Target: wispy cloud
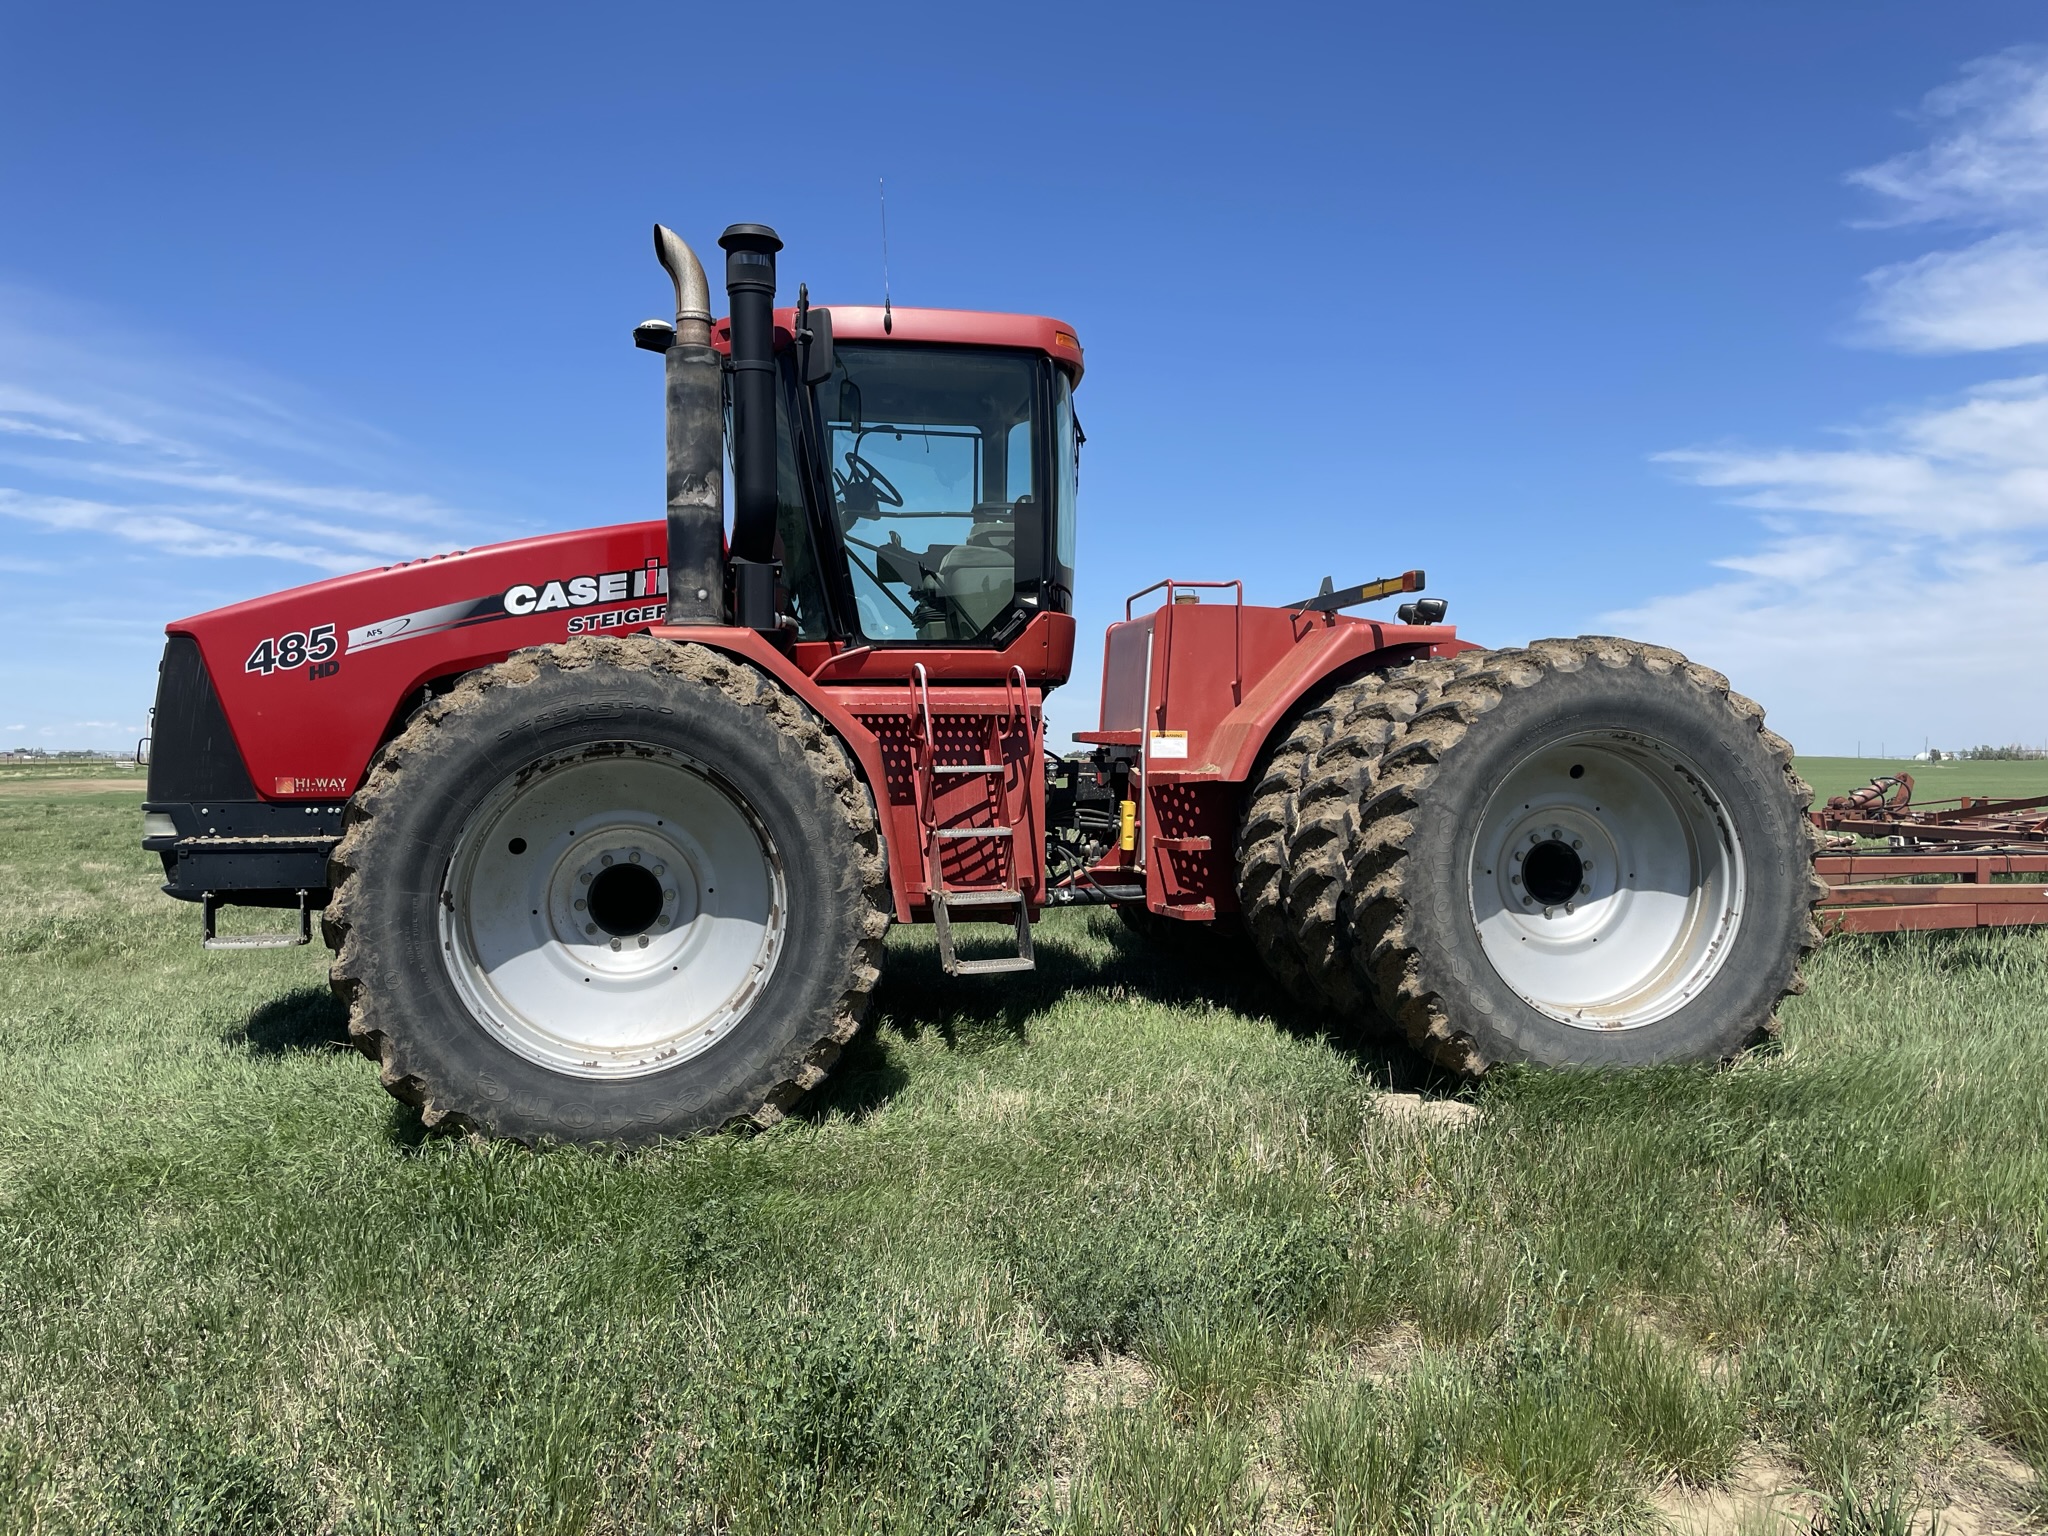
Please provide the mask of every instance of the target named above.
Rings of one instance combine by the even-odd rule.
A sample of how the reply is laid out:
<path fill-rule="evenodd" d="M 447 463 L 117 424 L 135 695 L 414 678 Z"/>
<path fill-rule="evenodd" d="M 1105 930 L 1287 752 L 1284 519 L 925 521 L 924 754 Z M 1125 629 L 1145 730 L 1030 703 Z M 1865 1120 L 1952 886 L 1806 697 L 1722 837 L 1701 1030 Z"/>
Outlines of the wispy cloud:
<path fill-rule="evenodd" d="M 19 723 L 0 732 L 22 743 L 62 748 L 131 746 L 154 684 L 163 623 L 184 614 L 303 581 L 476 542 L 485 525 L 424 488 L 401 443 L 308 397 L 290 383 L 186 352 L 112 317 L 0 281 L 0 702 Z"/>
<path fill-rule="evenodd" d="M 2048 735 L 2040 657 L 2048 653 L 2048 373 L 1997 380 L 1831 432 L 1821 446 L 1692 446 L 1655 456 L 1687 478 L 1761 514 L 1762 547 L 1717 561 L 1726 576 L 1696 591 L 1657 599 L 1607 617 L 1616 627 L 1666 640 L 1722 667 L 1765 697 L 1790 733 L 1813 749 L 1934 740 L 1937 746 Z M 1889 226 L 1968 224 L 1995 230 L 1972 244 L 1882 268 L 1867 276 L 1869 339 L 1909 352 L 1978 352 L 2048 342 L 2048 50 L 2012 50 L 1974 63 L 1924 102 L 1931 142 L 1850 177 L 1886 199 Z"/>
<path fill-rule="evenodd" d="M 2012 49 L 1967 66 L 1959 80 L 1929 94 L 1922 115 L 1937 129 L 1931 143 L 1848 175 L 1850 181 L 1879 195 L 1884 211 L 1872 222 L 1891 226 L 1940 223 L 1993 228 L 1997 231 L 1969 245 L 1878 268 L 1864 278 L 1868 290 L 1863 315 L 1869 341 L 1911 352 L 1974 352 L 2048 343 L 2048 49 Z"/>
<path fill-rule="evenodd" d="M 389 481 L 390 440 L 358 424 L 287 405 L 285 385 L 243 378 L 232 368 L 164 357 L 132 343 L 114 345 L 107 323 L 17 289 L 0 286 L 0 513 L 50 530 L 103 536 L 186 558 L 255 558 L 336 571 L 421 553 L 458 541 L 468 518 L 431 495 Z"/>
<path fill-rule="evenodd" d="M 2048 374 L 1984 384 L 1957 401 L 1901 412 L 1879 426 L 1840 433 L 1852 446 L 1836 449 L 1693 448 L 1657 454 L 1658 461 L 1678 466 L 1699 484 L 1741 491 L 1736 503 L 1772 511 L 1819 512 L 1892 525 L 1900 530 L 1948 541 L 1986 532 L 2048 528 Z"/>

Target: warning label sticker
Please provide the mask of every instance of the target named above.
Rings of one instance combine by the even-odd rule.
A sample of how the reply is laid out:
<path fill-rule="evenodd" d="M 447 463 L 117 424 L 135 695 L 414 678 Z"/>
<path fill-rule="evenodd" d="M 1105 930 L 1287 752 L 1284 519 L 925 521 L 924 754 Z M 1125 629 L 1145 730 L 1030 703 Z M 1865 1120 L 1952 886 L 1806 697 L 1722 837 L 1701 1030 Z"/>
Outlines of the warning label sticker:
<path fill-rule="evenodd" d="M 1149 757 L 1155 760 L 1172 759 L 1186 759 L 1188 755 L 1187 731 L 1155 731 L 1150 733 Z"/>

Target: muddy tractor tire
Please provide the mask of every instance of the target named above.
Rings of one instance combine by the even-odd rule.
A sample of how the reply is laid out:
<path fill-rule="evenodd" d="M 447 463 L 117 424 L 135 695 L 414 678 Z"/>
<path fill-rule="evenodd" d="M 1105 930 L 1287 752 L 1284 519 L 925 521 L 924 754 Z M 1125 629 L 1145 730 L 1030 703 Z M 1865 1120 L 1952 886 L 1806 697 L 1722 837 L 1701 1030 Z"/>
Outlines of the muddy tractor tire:
<path fill-rule="evenodd" d="M 1381 761 L 1408 721 L 1438 696 L 1444 686 L 1474 664 L 1466 657 L 1426 660 L 1361 677 L 1332 698 L 1337 717 L 1301 772 L 1281 856 L 1279 926 L 1327 1010 L 1365 1032 L 1384 1032 L 1387 1021 L 1371 988 L 1352 972 L 1342 945 L 1348 857 L 1357 839 L 1360 811 L 1376 791 Z"/>
<path fill-rule="evenodd" d="M 1469 662 L 1426 661 L 1350 679 L 1300 716 L 1272 752 L 1247 801 L 1237 844 L 1238 895 L 1247 931 L 1262 962 L 1297 1001 L 1368 1033 L 1385 1027 L 1371 992 L 1354 978 L 1337 950 L 1336 927 L 1345 874 L 1344 861 L 1355 833 L 1356 811 L 1370 796 L 1379 759 L 1403 724 Z"/>
<path fill-rule="evenodd" d="M 1726 678 L 1665 648 L 1592 636 L 1475 655 L 1438 682 L 1377 755 L 1370 795 L 1340 820 L 1342 879 L 1310 891 L 1313 849 L 1299 854 L 1303 945 L 1322 942 L 1417 1048 L 1448 1069 L 1475 1075 L 1500 1062 L 1607 1067 L 1726 1060 L 1774 1029 L 1778 1001 L 1801 988 L 1800 960 L 1820 941 L 1811 910 L 1824 891 L 1811 868 L 1816 839 L 1805 813 L 1812 792 L 1794 773 L 1789 745 L 1764 727 L 1762 709 L 1729 689 Z"/>
<path fill-rule="evenodd" d="M 805 708 L 756 670 L 702 647 L 606 638 L 525 651 L 472 675 L 418 715 L 381 754 L 350 807 L 323 930 L 334 955 L 331 976 L 357 1046 L 380 1063 L 383 1084 L 434 1128 L 468 1128 L 518 1140 L 636 1143 L 739 1124 L 771 1125 L 821 1079 L 857 1026 L 877 976 L 889 908 L 880 838 L 871 804 L 842 745 Z"/>
<path fill-rule="evenodd" d="M 1285 909 L 1288 837 L 1292 829 L 1303 781 L 1317 752 L 1328 739 L 1343 714 L 1345 694 L 1342 690 L 1303 713 L 1271 752 L 1245 805 L 1236 847 L 1237 894 L 1244 927 L 1258 958 L 1294 1001 L 1310 1009 L 1322 1009 L 1328 1004 L 1296 943 Z"/>

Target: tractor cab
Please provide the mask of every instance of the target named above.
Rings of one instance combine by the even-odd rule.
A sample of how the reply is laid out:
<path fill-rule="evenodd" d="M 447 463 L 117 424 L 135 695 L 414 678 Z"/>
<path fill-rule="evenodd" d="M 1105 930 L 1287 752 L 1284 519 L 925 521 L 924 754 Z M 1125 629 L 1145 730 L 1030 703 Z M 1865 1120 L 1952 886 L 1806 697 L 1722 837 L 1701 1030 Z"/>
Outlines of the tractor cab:
<path fill-rule="evenodd" d="M 1072 397 L 1083 363 L 1071 329 L 1045 318 L 955 311 L 800 307 L 775 312 L 777 615 L 799 641 L 836 641 L 855 646 L 1001 650 L 1040 612 L 1071 612 L 1080 432 Z M 729 321 L 713 328 L 713 345 L 730 348 Z"/>

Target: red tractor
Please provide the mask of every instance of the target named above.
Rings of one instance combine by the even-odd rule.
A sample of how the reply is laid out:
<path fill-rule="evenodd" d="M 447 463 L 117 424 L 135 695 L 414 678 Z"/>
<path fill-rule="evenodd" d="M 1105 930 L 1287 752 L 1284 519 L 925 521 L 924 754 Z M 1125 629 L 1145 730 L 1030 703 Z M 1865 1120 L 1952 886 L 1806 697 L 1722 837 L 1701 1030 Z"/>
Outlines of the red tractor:
<path fill-rule="evenodd" d="M 1344 610 L 1423 585 L 1420 572 L 1270 608 L 1245 604 L 1240 583 L 1165 581 L 1137 595 L 1107 634 L 1100 724 L 1065 758 L 1046 751 L 1041 701 L 1070 675 L 1082 350 L 1072 328 L 1049 318 L 937 310 L 775 308 L 777 236 L 740 224 L 723 234 L 730 319 L 715 320 L 701 263 L 672 231 L 655 230 L 677 317 L 636 328 L 636 344 L 666 358 L 667 520 L 561 533 L 328 580 L 173 623 L 161 668 L 144 832 L 175 897 L 200 903 L 209 945 L 306 942 L 318 910 L 353 1039 L 425 1121 L 524 1139 L 637 1141 L 777 1118 L 822 1079 L 861 1023 L 891 922 L 932 922 L 945 968 L 956 975 L 1030 968 L 1033 919 L 1047 904 L 1114 904 L 1140 928 L 1235 923 L 1299 1001 L 1348 1023 L 1389 1022 L 1438 1063 L 1472 1074 L 1500 1061 L 1604 1065 L 1726 1059 L 1766 1031 L 1816 935 L 1808 792 L 1758 709 L 1713 672 L 1657 647 L 1598 636 L 1488 652 L 1457 638 L 1438 600 L 1411 600 L 1390 623 Z M 294 910 L 297 933 L 238 940 L 214 933 L 224 903 Z M 1001 955 L 960 958 L 961 923 L 996 923 Z"/>

